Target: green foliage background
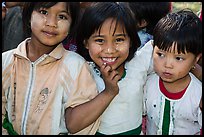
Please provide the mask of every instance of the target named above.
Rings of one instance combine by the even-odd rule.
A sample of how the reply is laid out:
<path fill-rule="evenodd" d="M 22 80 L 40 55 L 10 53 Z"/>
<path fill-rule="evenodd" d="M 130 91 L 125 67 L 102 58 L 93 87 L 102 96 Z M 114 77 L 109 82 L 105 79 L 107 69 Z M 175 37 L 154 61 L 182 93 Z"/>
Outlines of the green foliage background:
<path fill-rule="evenodd" d="M 182 9 L 187 8 L 191 9 L 195 14 L 199 15 L 200 13 L 201 8 L 202 10 L 202 2 L 172 2 L 172 6 L 173 6 L 172 12 L 174 12 Z"/>

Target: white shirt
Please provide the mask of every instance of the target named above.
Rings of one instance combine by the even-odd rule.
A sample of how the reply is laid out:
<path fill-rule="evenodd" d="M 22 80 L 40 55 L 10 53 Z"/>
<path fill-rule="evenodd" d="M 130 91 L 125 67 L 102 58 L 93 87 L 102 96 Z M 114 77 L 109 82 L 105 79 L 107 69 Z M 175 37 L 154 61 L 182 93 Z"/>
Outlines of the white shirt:
<path fill-rule="evenodd" d="M 146 107 L 147 119 L 147 135 L 151 135 L 162 134 L 162 129 L 164 112 L 165 100 L 171 101 L 170 102 L 170 117 L 169 134 L 172 135 L 191 135 L 198 134 L 200 133 L 200 129 L 202 126 L 202 113 L 199 107 L 200 100 L 202 95 L 202 84 L 193 74 L 189 73 L 191 78 L 191 81 L 186 90 L 184 94 L 181 98 L 176 100 L 170 99 L 163 94 L 160 90 L 159 83 L 159 79 L 158 75 L 155 74 L 151 76 L 148 79 L 144 89 L 145 89 L 144 99 Z"/>

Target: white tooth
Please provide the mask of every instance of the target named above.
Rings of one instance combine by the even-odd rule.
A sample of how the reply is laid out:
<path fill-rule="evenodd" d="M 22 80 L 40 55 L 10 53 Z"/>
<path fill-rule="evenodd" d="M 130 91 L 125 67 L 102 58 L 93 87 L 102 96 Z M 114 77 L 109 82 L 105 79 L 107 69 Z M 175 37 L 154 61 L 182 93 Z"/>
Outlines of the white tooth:
<path fill-rule="evenodd" d="M 117 59 L 115 58 L 101 58 L 105 61 L 109 62 L 113 62 Z"/>

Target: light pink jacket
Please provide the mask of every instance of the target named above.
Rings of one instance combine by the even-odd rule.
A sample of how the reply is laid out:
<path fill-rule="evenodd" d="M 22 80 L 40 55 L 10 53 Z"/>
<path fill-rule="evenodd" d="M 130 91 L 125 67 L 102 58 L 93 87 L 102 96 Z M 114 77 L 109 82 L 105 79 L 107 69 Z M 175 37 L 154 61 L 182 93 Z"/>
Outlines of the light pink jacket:
<path fill-rule="evenodd" d="M 44 55 L 34 62 L 31 62 L 26 55 L 26 42 L 29 38 L 24 41 L 15 49 L 3 53 L 2 56 L 2 123 L 7 110 L 9 120 L 18 134 L 47 134 L 56 135 L 66 133 L 68 132 L 66 128 L 64 115 L 66 107 L 73 107 L 90 100 L 97 95 L 96 85 L 89 71 L 89 66 L 86 64 L 84 59 L 76 53 L 65 50 L 61 44 L 56 47 L 49 55 Z M 99 124 L 99 119 L 97 121 L 80 132 L 78 134 L 95 134 Z M 2 128 L 2 133 L 6 135 L 6 130 Z"/>

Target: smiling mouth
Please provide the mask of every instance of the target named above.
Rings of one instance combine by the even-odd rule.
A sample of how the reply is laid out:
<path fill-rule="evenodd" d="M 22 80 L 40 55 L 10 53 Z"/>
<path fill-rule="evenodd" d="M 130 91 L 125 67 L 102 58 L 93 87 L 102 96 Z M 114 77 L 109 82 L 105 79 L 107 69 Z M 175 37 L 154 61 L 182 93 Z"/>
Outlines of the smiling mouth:
<path fill-rule="evenodd" d="M 115 56 L 114 58 L 110 57 L 103 57 L 102 59 L 104 63 L 111 64 L 115 62 L 117 58 Z"/>
<path fill-rule="evenodd" d="M 57 35 L 57 33 L 56 32 L 44 31 L 43 32 L 44 34 L 50 37 L 53 37 Z"/>

